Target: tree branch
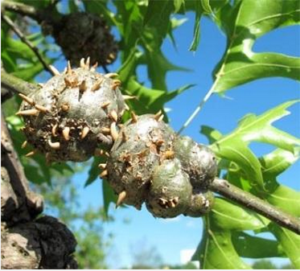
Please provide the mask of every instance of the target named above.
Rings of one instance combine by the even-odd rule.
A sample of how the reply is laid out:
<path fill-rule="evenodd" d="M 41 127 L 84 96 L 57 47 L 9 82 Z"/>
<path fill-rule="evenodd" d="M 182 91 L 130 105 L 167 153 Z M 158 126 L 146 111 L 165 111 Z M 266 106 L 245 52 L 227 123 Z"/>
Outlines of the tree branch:
<path fill-rule="evenodd" d="M 262 215 L 281 226 L 286 228 L 300 235 L 300 221 L 299 219 L 288 214 L 279 209 L 265 201 L 264 201 L 253 195 L 240 189 L 236 186 L 232 185 L 227 181 L 216 177 L 210 187 L 211 190 L 242 205 L 247 208 L 253 210 Z"/>
<path fill-rule="evenodd" d="M 46 62 L 43 57 L 40 53 L 38 48 L 27 39 L 23 34 L 17 27 L 10 19 L 10 18 L 4 15 L 1 16 L 1 17 L 9 26 L 21 40 L 24 43 L 32 50 L 42 64 L 45 70 L 46 70 L 52 74 L 50 75 L 55 75 L 53 71 Z"/>
<path fill-rule="evenodd" d="M 31 6 L 16 2 L 8 1 L 3 1 L 2 4 L 2 10 L 5 9 L 3 10 L 11 11 L 23 16 L 27 16 L 39 22 L 43 19 L 42 13 L 41 13 L 33 7 Z"/>
<path fill-rule="evenodd" d="M 32 192 L 29 188 L 27 180 L 17 154 L 13 146 L 13 144 L 5 122 L 3 114 L 1 114 L 1 159 L 1 165 L 6 173 L 6 182 L 2 182 L 1 201 L 2 221 L 4 221 L 8 224 L 15 223 L 21 221 L 28 221 L 35 217 L 43 211 L 43 198 L 40 196 Z"/>
<path fill-rule="evenodd" d="M 21 79 L 16 77 L 12 75 L 2 71 L 1 76 L 1 89 L 2 87 L 1 94 L 3 90 L 5 92 L 9 91 L 16 94 L 17 94 L 21 93 L 25 95 L 29 95 L 28 94 L 38 90 L 40 87 L 36 84 L 26 82 Z"/>

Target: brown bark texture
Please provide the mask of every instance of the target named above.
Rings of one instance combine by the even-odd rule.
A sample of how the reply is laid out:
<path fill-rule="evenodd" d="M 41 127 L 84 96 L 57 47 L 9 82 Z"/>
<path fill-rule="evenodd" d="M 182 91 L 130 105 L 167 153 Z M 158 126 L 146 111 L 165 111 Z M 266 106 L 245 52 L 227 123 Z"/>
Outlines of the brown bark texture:
<path fill-rule="evenodd" d="M 1 122 L 1 269 L 73 269 L 78 267 L 73 255 L 76 245 L 76 241 L 74 236 L 70 230 L 61 222 L 56 218 L 42 214 L 43 210 L 43 198 L 39 195 L 33 193 L 30 189 L 21 164 L 15 151 L 2 113 Z"/>

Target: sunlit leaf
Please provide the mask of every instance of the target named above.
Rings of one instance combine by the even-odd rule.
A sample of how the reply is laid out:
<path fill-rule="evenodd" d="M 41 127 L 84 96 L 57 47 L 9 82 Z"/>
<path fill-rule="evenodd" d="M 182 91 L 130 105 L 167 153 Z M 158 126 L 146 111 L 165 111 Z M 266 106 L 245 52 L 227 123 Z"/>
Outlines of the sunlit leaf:
<path fill-rule="evenodd" d="M 98 166 L 101 163 L 106 163 L 105 159 L 104 157 L 100 157 L 94 156 L 93 159 L 93 161 L 90 167 L 88 174 L 88 178 L 85 182 L 85 187 L 91 184 L 99 178 L 100 170 Z"/>
<path fill-rule="evenodd" d="M 195 9 L 195 19 L 193 36 L 193 40 L 191 45 L 189 49 L 191 51 L 196 51 L 200 41 L 200 21 L 203 11 L 203 9 L 200 1 L 194 1 Z"/>
<path fill-rule="evenodd" d="M 235 250 L 232 241 L 232 236 L 231 231 L 216 228 L 213 221 L 208 215 L 205 220 L 205 226 L 201 242 L 196 251 L 193 257 L 193 260 L 199 260 L 202 269 L 251 269 L 248 265 L 243 262 Z"/>
<path fill-rule="evenodd" d="M 275 236 L 278 241 L 281 245 L 284 251 L 289 258 L 293 264 L 295 268 L 300 268 L 300 235 L 298 235 L 284 228 L 280 227 L 274 223 L 272 223 L 272 227 L 271 230 L 272 232 Z"/>
<path fill-rule="evenodd" d="M 204 135 L 206 136 L 209 141 L 209 144 L 213 144 L 215 141 L 219 140 L 222 136 L 222 134 L 218 131 L 217 130 L 212 128 L 208 126 L 203 125 L 202 127 L 201 125 L 201 129 L 200 132 Z"/>
<path fill-rule="evenodd" d="M 232 236 L 232 241 L 235 249 L 241 257 L 252 258 L 257 258 L 278 257 L 287 257 L 283 249 L 279 243 L 275 240 L 271 240 L 253 236 L 242 232 L 234 232 Z"/>
<path fill-rule="evenodd" d="M 273 30 L 283 26 L 293 25 L 300 21 L 300 16 L 299 1 L 295 0 L 284 1 L 282 0 L 261 0 L 259 1 L 247 0 L 236 1 L 232 7 L 228 2 L 216 15 L 215 22 L 226 32 L 228 40 L 227 44 L 227 48 L 222 59 L 219 63 L 215 73 L 215 80 L 214 91 L 220 93 L 237 86 L 261 78 L 279 76 L 299 80 L 300 78 L 300 59 L 282 54 L 276 53 L 256 53 L 252 51 L 253 45 L 257 38 Z"/>
<path fill-rule="evenodd" d="M 299 192 L 288 187 L 283 185 L 277 185 L 276 189 L 270 192 L 266 197 L 267 200 L 273 205 L 277 206 L 281 209 L 295 216 L 300 217 L 300 192 Z"/>
<path fill-rule="evenodd" d="M 135 111 L 140 114 L 146 113 L 155 113 L 163 108 L 164 104 L 174 98 L 181 93 L 186 90 L 192 87 L 194 85 L 189 85 L 170 92 L 167 92 L 163 90 L 153 89 L 148 88 L 142 85 L 132 78 L 128 82 L 126 89 L 128 93 L 137 97 L 139 97 L 137 101 L 133 103 L 135 107 L 134 108 Z"/>
<path fill-rule="evenodd" d="M 144 19 L 144 28 L 146 36 L 145 37 L 149 43 L 144 45 L 159 48 L 163 41 L 163 39 L 167 34 L 170 27 L 170 16 L 174 9 L 175 8 L 172 0 L 167 0 L 163 1 L 150 1 Z M 147 37 L 151 32 L 153 35 Z"/>
<path fill-rule="evenodd" d="M 103 197 L 104 201 L 103 203 L 104 207 L 104 209 L 106 217 L 108 217 L 108 211 L 110 204 L 110 203 L 115 202 L 117 201 L 117 197 L 114 192 L 110 185 L 108 184 L 106 180 L 102 180 Z"/>
<path fill-rule="evenodd" d="M 210 4 L 210 0 L 202 0 L 200 1 L 204 12 L 209 14 L 212 13 L 213 13 L 213 12 L 212 8 Z"/>
<path fill-rule="evenodd" d="M 183 5 L 184 7 L 185 0 L 173 0 L 174 2 L 175 10 L 173 11 L 178 12 L 181 8 Z"/>
<path fill-rule="evenodd" d="M 276 107 L 259 116 L 249 114 L 240 121 L 238 127 L 231 133 L 223 137 L 212 145 L 212 148 L 219 157 L 227 159 L 236 163 L 244 170 L 247 175 L 247 179 L 254 183 L 256 183 L 263 187 L 263 178 L 260 161 L 248 147 L 248 144 L 253 141 L 271 144 L 287 151 L 294 152 L 300 144 L 300 140 L 272 126 L 273 122 L 290 113 L 285 109 L 287 108 L 295 103 L 297 101 L 290 101 Z"/>
<path fill-rule="evenodd" d="M 287 169 L 299 159 L 299 150 L 300 149 L 296 148 L 294 153 L 292 152 L 281 149 L 277 149 L 274 151 L 266 155 L 259 159 L 262 166 L 262 172 L 265 179 L 271 179 L 276 177 Z"/>
<path fill-rule="evenodd" d="M 167 89 L 166 80 L 166 75 L 168 71 L 188 71 L 190 70 L 175 65 L 170 62 L 166 58 L 160 50 L 155 52 L 156 53 L 150 52 L 146 53 L 146 58 L 148 69 L 148 75 L 152 83 L 152 87 L 158 89 L 166 90 Z"/>
<path fill-rule="evenodd" d="M 252 230 L 259 229 L 265 226 L 263 220 L 254 212 L 246 210 L 231 203 L 227 200 L 219 198 L 216 198 L 212 211 L 210 213 L 210 217 L 214 222 L 215 226 L 222 230 Z"/>

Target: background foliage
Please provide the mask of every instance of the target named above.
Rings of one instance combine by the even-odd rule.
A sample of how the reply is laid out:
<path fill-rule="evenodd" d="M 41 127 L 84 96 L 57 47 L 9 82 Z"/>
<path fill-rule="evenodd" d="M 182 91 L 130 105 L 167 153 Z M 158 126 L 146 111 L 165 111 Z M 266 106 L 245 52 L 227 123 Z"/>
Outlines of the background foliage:
<path fill-rule="evenodd" d="M 67 13 L 85 11 L 97 14 L 102 14 L 118 35 L 121 65 L 118 71 L 122 84 L 122 92 L 139 98 L 129 102 L 130 108 L 138 114 L 154 113 L 163 108 L 166 103 L 194 85 L 186 85 L 174 90 L 167 89 L 166 79 L 167 73 L 174 71 L 185 72 L 189 69 L 174 65 L 164 54 L 161 49 L 163 40 L 169 37 L 175 47 L 176 41 L 172 32 L 184 23 L 184 19 L 178 19 L 177 14 L 183 15 L 189 10 L 195 14 L 194 30 L 190 50 L 196 51 L 202 40 L 210 37 L 201 37 L 200 21 L 202 16 L 210 18 L 227 37 L 227 45 L 223 56 L 216 65 L 213 75 L 214 82 L 206 96 L 204 103 L 213 95 L 221 95 L 235 87 L 261 78 L 277 76 L 300 80 L 300 59 L 282 54 L 265 52 L 257 53 L 252 51 L 255 41 L 260 37 L 277 28 L 298 24 L 300 20 L 300 3 L 296 0 L 234 0 L 207 0 L 123 1 L 71 0 L 64 2 L 59 12 Z M 224 135 L 212 127 L 203 126 L 201 131 L 208 139 L 219 160 L 220 176 L 246 191 L 250 192 L 295 216 L 300 217 L 300 193 L 278 182 L 277 177 L 299 159 L 300 140 L 271 124 L 289 114 L 288 107 L 300 101 L 287 101 L 258 116 L 251 114 L 245 116 L 231 133 Z M 205 225 L 202 240 L 194 256 L 194 260 L 200 260 L 202 268 L 227 269 L 238 269 L 251 268 L 240 258 L 288 257 L 296 268 L 300 268 L 300 237 L 253 212 L 244 209 L 223 198 L 218 198 L 211 213 L 204 217 Z M 99 218 L 103 221 L 111 220 L 107 213 L 109 204 L 115 200 L 112 192 L 105 182 L 102 182 L 104 203 L 103 211 L 89 209 L 78 214 L 76 204 L 76 188 L 60 176 L 69 176 L 82 169 L 70 163 L 47 166 L 43 157 L 39 155 L 28 159 L 23 157 L 28 150 L 19 148 L 25 137 L 19 130 L 23 126 L 22 120 L 14 115 L 20 103 L 20 99 L 16 97 L 3 104 L 4 112 L 27 176 L 30 181 L 39 185 L 38 189 L 48 198 L 48 202 L 65 222 L 74 229 L 79 242 L 78 256 L 81 266 L 87 268 L 105 268 L 105 249 L 107 245 L 101 238 L 101 225 L 97 222 Z M 33 52 L 2 23 L 2 63 L 5 70 L 27 81 L 33 81 L 43 72 L 43 67 Z M 10 17 L 22 28 L 27 38 L 39 48 L 47 63 L 52 63 L 63 57 L 50 37 L 44 37 L 35 21 L 9 13 Z M 249 147 L 250 142 L 259 142 L 275 146 L 276 150 L 262 157 L 256 157 Z M 99 158 L 86 165 L 90 167 L 86 186 L 98 179 Z M 151 86 L 147 88 L 139 78 L 138 68 L 145 65 Z M 48 6 L 51 0 L 42 1 L 19 1 L 39 9 Z M 268 232 L 275 236 L 276 240 L 270 240 L 250 235 L 249 230 L 257 233 Z M 91 239 L 98 244 L 99 250 L 90 250 Z M 51 194 L 44 182 L 56 188 Z M 80 220 L 82 226 L 76 228 L 73 222 Z M 85 233 L 92 234 L 93 238 L 85 239 Z M 67 194 L 59 194 L 62 188 Z M 100 259 L 96 264 L 92 259 Z M 234 213 L 234 217 L 227 215 Z"/>

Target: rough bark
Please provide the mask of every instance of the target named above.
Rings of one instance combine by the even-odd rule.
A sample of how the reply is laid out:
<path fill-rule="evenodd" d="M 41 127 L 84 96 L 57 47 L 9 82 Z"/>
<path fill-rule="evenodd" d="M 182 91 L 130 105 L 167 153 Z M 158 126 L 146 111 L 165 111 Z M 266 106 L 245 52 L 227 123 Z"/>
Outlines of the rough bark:
<path fill-rule="evenodd" d="M 21 164 L 15 151 L 2 113 L 1 124 L 1 151 L 2 155 L 1 160 L 1 238 L 1 267 L 4 269 L 38 269 L 77 268 L 77 264 L 72 254 L 75 250 L 76 245 L 76 241 L 73 234 L 63 223 L 52 217 L 48 216 L 41 216 L 43 209 L 43 198 L 39 195 L 33 193 L 30 189 Z"/>

